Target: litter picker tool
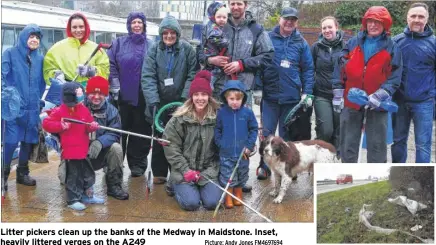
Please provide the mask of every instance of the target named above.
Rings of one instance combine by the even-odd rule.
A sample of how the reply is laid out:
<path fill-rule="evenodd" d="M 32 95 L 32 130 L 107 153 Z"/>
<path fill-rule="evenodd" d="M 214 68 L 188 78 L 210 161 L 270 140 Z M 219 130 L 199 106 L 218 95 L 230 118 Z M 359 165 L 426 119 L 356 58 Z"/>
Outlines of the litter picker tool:
<path fill-rule="evenodd" d="M 218 188 L 222 190 L 224 193 L 222 194 L 227 194 L 231 196 L 235 199 L 242 203 L 245 207 L 249 208 L 250 210 L 254 212 L 258 215 L 265 220 L 270 223 L 273 223 L 273 221 L 272 221 L 258 211 L 251 207 L 251 206 L 244 202 L 240 199 L 213 181 L 207 177 L 205 175 L 201 174 L 201 177 L 205 178 L 207 180 Z"/>
<path fill-rule="evenodd" d="M 244 147 L 241 152 L 238 159 L 236 164 L 229 179 L 228 180 L 225 189 L 225 193 L 224 191 L 217 205 L 213 214 L 212 220 L 213 219 L 215 219 L 217 213 L 219 208 L 223 201 L 229 187 L 231 182 L 232 182 L 234 176 L 242 158 L 244 155 L 245 150 L 246 148 Z"/>
<path fill-rule="evenodd" d="M 86 66 L 95 55 L 100 49 L 101 48 L 105 49 L 109 49 L 111 45 L 102 43 L 99 43 L 98 45 L 91 54 L 89 58 L 88 58 L 84 64 Z M 79 74 L 77 74 L 72 81 L 72 82 L 76 81 L 77 77 L 78 79 Z"/>
<path fill-rule="evenodd" d="M 152 131 L 150 148 L 149 153 L 150 160 L 147 165 L 146 174 L 147 172 L 146 189 L 146 198 L 148 199 L 151 189 L 153 185 L 152 174 L 151 163 L 152 165 L 152 157 L 153 149 L 154 137 L 155 127 L 154 123 L 152 125 Z M 154 106 L 153 108 L 153 123 L 155 119 L 156 113 L 156 106 Z"/>
<path fill-rule="evenodd" d="M 297 111 L 305 104 L 306 104 L 308 99 L 312 99 L 313 101 L 313 95 L 307 95 L 305 99 L 301 101 L 295 106 L 294 107 L 288 114 L 285 119 L 285 124 L 288 128 L 289 127 L 291 123 L 292 124 L 295 120 L 294 116 Z"/>
<path fill-rule="evenodd" d="M 166 144 L 170 144 L 171 142 L 167 140 L 159 138 L 149 136 L 132 132 L 118 129 L 108 127 L 99 125 L 99 128 L 107 130 L 130 135 L 144 138 L 151 139 L 162 142 Z M 67 118 L 63 118 L 64 120 L 75 123 L 82 124 L 90 125 L 90 123 L 85 122 L 75 119 Z"/>

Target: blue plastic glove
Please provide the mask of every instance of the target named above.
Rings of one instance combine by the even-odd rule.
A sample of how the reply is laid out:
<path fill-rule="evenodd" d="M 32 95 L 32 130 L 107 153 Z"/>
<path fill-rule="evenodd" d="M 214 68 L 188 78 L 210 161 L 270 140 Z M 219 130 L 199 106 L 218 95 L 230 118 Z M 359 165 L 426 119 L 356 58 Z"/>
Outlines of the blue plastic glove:
<path fill-rule="evenodd" d="M 334 97 L 333 98 L 332 103 L 334 112 L 340 113 L 344 107 L 344 89 L 334 89 L 333 92 Z"/>
<path fill-rule="evenodd" d="M 56 79 L 64 83 L 66 82 L 65 80 L 65 76 L 63 72 L 60 70 L 55 70 L 54 77 L 54 79 Z"/>
<path fill-rule="evenodd" d="M 377 91 L 372 94 L 368 96 L 368 105 L 369 105 L 371 109 L 375 109 L 379 108 L 382 102 L 390 98 L 390 96 L 388 92 L 383 89 L 378 89 Z"/>
<path fill-rule="evenodd" d="M 79 64 L 76 70 L 76 73 L 83 77 L 92 77 L 96 75 L 96 67 L 87 65 Z"/>

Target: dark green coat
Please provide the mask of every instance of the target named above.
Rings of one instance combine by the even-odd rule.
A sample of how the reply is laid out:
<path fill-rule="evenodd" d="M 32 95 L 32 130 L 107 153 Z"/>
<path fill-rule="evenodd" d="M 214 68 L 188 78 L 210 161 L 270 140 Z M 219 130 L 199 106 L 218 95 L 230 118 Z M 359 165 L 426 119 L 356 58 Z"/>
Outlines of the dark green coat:
<path fill-rule="evenodd" d="M 165 156 L 171 166 L 170 183 L 178 184 L 183 182 L 183 174 L 190 170 L 199 170 L 203 176 L 205 175 L 212 180 L 216 181 L 218 177 L 220 163 L 218 149 L 214 142 L 214 130 L 216 123 L 216 119 L 205 119 L 202 124 L 185 114 L 184 116 L 174 117 L 166 125 L 163 137 L 172 143 L 164 147 Z M 208 183 L 207 179 L 201 178 L 198 184 L 202 186 Z"/>

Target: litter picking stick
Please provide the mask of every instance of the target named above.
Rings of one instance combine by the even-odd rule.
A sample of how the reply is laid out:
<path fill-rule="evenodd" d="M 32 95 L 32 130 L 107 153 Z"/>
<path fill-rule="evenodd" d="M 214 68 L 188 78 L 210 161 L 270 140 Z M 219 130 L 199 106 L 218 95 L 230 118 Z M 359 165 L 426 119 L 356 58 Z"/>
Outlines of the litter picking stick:
<path fill-rule="evenodd" d="M 152 176 L 152 172 L 151 168 L 152 160 L 153 147 L 154 139 L 154 129 L 155 131 L 154 123 L 152 123 L 152 131 L 150 148 L 149 152 L 150 160 L 147 166 L 147 171 L 146 169 L 147 174 L 146 189 L 146 197 L 147 199 L 150 193 L 150 190 L 153 184 Z M 156 106 L 154 106 L 153 109 L 153 121 L 151 122 L 154 122 L 156 114 Z"/>
<path fill-rule="evenodd" d="M 304 100 L 299 102 L 288 114 L 285 119 L 285 125 L 287 125 L 288 127 L 288 125 L 291 121 L 293 116 L 303 104 L 305 104 L 309 98 L 312 99 L 313 99 L 313 96 L 311 95 L 307 95 L 305 99 Z"/>
<path fill-rule="evenodd" d="M 170 144 L 171 142 L 167 140 L 149 136 L 136 133 L 128 131 L 122 130 L 117 129 L 99 125 L 99 128 L 120 133 L 131 135 L 135 136 L 149 139 L 153 139 L 164 143 Z M 90 125 L 90 123 L 84 122 L 79 120 L 68 118 L 63 118 L 64 120 L 75 123 Z"/>
<path fill-rule="evenodd" d="M 110 45 L 102 43 L 99 43 L 98 45 L 91 54 L 87 61 L 83 64 L 86 66 L 99 50 L 101 48 L 107 49 L 111 46 Z M 77 74 L 72 81 L 74 82 L 78 78 L 79 74 Z"/>
<path fill-rule="evenodd" d="M 272 221 L 258 211 L 253 208 L 234 195 L 210 179 L 204 175 L 202 174 L 201 176 L 207 180 L 218 188 L 222 190 L 225 194 L 226 193 L 231 196 L 235 199 L 242 203 L 245 207 L 249 208 L 250 210 L 254 212 L 258 215 L 265 220 L 270 223 L 273 223 L 273 221 Z"/>
<path fill-rule="evenodd" d="M 227 191 L 234 176 L 241 160 L 244 155 L 245 150 L 246 148 L 244 147 L 241 152 L 235 167 L 233 170 L 231 175 L 227 182 L 225 189 L 225 193 L 224 191 L 217 205 L 213 214 L 212 220 L 213 219 L 215 219 L 217 213 L 220 205 L 221 205 L 223 201 Z"/>
<path fill-rule="evenodd" d="M 361 162 L 361 157 L 363 142 L 364 134 L 366 125 L 367 115 L 368 106 L 365 106 L 364 111 L 365 109 L 364 114 L 363 121 L 362 125 L 360 141 L 359 148 L 357 164 Z"/>

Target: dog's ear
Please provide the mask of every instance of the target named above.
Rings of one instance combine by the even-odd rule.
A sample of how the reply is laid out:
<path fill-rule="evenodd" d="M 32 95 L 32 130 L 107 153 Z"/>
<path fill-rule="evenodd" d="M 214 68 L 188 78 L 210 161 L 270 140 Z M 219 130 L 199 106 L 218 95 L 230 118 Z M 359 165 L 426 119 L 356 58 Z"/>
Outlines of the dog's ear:
<path fill-rule="evenodd" d="M 261 156 L 265 155 L 264 154 L 263 152 L 266 146 L 267 142 L 267 139 L 270 137 L 265 138 L 262 142 L 261 140 L 260 145 L 258 151 Z"/>
<path fill-rule="evenodd" d="M 280 156 L 280 160 L 283 162 L 286 162 L 288 157 L 287 155 L 288 151 L 287 150 L 288 146 L 286 142 L 285 141 L 281 141 L 283 142 L 280 142 L 279 146 L 280 154 L 277 155 Z"/>

